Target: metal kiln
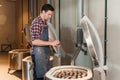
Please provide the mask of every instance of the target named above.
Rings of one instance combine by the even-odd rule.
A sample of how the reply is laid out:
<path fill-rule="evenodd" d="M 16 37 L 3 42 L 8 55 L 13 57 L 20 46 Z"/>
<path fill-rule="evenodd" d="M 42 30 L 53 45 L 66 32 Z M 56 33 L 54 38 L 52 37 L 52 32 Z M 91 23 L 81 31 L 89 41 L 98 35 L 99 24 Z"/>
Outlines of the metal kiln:
<path fill-rule="evenodd" d="M 79 51 L 80 51 L 82 47 L 81 46 L 79 47 L 77 52 L 74 56 L 72 60 L 72 64 L 73 66 L 69 65 L 70 66 L 66 65 L 68 66 L 60 66 L 51 68 L 46 74 L 45 77 L 46 80 L 91 80 L 91 79 L 94 80 L 105 80 L 104 66 L 103 63 L 104 62 L 103 57 L 103 51 L 101 42 L 97 32 L 95 28 L 91 22 L 87 17 L 88 16 L 84 16 L 81 20 L 80 24 L 81 24 L 82 29 L 85 41 L 86 41 L 88 52 L 90 55 L 90 56 L 92 63 L 92 69 L 84 68 L 86 67 L 75 66 L 74 65 L 75 59 L 79 53 Z M 80 71 L 85 71 L 86 74 L 88 74 L 84 77 L 78 78 L 78 77 L 75 79 L 72 78 L 70 79 L 67 77 L 67 79 L 64 75 L 64 77 L 59 76 L 61 77 L 56 77 L 54 76 L 56 72 L 57 74 L 59 71 L 68 70 L 68 69 L 71 70 L 75 70 L 73 69 Z M 98 45 L 96 46 L 95 47 L 95 42 Z M 63 74 L 65 74 L 64 72 Z M 68 76 L 70 76 L 69 74 Z"/>

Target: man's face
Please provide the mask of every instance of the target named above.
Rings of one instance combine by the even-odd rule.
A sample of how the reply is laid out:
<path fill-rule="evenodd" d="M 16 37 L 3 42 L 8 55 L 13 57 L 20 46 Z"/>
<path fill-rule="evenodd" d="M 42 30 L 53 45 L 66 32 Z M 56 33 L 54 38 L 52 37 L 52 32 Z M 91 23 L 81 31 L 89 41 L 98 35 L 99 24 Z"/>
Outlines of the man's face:
<path fill-rule="evenodd" d="M 44 12 L 44 19 L 47 20 L 48 20 L 52 17 L 53 11 L 49 10 L 46 12 Z"/>

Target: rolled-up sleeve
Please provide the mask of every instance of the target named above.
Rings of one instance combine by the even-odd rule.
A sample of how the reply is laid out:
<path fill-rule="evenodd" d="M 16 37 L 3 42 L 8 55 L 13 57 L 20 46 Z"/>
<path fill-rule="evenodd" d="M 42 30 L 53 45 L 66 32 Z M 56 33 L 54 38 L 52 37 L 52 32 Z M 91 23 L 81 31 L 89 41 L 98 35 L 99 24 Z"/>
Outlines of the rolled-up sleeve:
<path fill-rule="evenodd" d="M 36 39 L 40 39 L 40 35 L 41 31 L 40 26 L 37 24 L 33 24 L 31 27 L 31 39 L 32 41 Z"/>

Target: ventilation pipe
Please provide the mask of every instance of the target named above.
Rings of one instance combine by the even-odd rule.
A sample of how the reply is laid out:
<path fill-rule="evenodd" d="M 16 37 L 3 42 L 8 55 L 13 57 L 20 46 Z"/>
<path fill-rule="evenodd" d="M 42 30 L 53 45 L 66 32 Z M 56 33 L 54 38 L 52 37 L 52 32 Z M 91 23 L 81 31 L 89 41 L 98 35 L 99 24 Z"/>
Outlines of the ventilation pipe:
<path fill-rule="evenodd" d="M 60 54 L 61 47 L 57 47 L 59 48 L 52 48 L 55 49 L 54 59 L 55 59 L 57 63 L 56 62 L 54 66 L 60 66 L 61 64 L 61 52 Z M 53 27 L 51 23 L 52 23 L 52 22 L 51 18 L 48 22 L 48 25 L 51 30 L 55 36 L 55 39 L 58 40 L 59 40 L 59 38 L 56 32 L 54 27 Z M 48 5 L 49 4 L 52 4 L 51 0 L 47 0 Z M 60 2 L 60 1 L 59 0 L 59 2 Z M 59 16 L 59 18 L 60 18 L 60 17 Z M 50 23 L 49 24 L 49 22 L 50 22 Z M 60 23 L 59 22 L 59 24 L 60 24 Z M 54 63 L 53 62 L 53 64 L 54 64 Z"/>
<path fill-rule="evenodd" d="M 105 24 L 104 35 L 105 33 L 104 38 L 104 65 L 108 64 L 107 63 L 107 0 L 105 0 Z"/>
<path fill-rule="evenodd" d="M 106 76 L 107 74 L 107 68 L 108 70 L 107 63 L 107 18 L 108 20 L 107 13 L 107 0 L 105 0 L 105 20 L 104 27 L 105 25 L 104 32 L 104 69 Z"/>
<path fill-rule="evenodd" d="M 78 0 L 78 20 L 77 24 L 78 22 L 77 29 L 77 40 L 76 45 L 77 47 L 81 46 L 81 45 L 83 42 L 83 33 L 80 25 L 80 21 L 83 16 L 83 11 L 84 7 L 83 3 L 84 5 L 84 0 Z"/>
<path fill-rule="evenodd" d="M 47 0 L 47 3 L 50 4 L 51 4 L 51 0 Z"/>
<path fill-rule="evenodd" d="M 33 45 L 31 43 L 30 30 L 30 26 L 32 22 L 34 19 L 34 0 L 29 0 L 29 21 L 28 22 L 30 23 L 26 24 L 25 24 L 24 28 L 23 32 L 24 30 L 24 35 L 28 42 L 27 47 L 28 48 L 29 48 Z"/>
<path fill-rule="evenodd" d="M 51 0 L 47 0 L 48 5 L 49 4 L 52 4 Z M 49 22 L 52 22 L 51 18 L 50 20 L 49 18 Z"/>
<path fill-rule="evenodd" d="M 29 23 L 31 24 L 34 18 L 34 0 L 29 0 L 29 5 L 30 3 L 29 8 L 30 13 L 29 11 L 30 14 L 29 17 Z"/>
<path fill-rule="evenodd" d="M 61 14 L 60 8 L 61 10 L 60 6 L 61 8 L 60 4 L 61 6 L 60 0 L 57 2 L 59 2 L 58 6 L 59 10 L 58 8 L 59 12 L 58 11 L 59 18 L 58 16 L 59 20 L 58 19 L 59 23 L 59 35 L 58 33 L 59 36 L 59 40 L 61 36 L 60 27 L 61 21 L 61 17 L 60 12 Z"/>
<path fill-rule="evenodd" d="M 83 9 L 84 11 L 84 0 L 79 0 L 77 1 L 78 3 L 78 10 L 77 8 L 78 12 L 78 13 L 77 17 L 78 15 L 77 22 L 78 20 L 77 25 L 78 23 L 77 28 L 77 36 L 76 47 L 78 47 L 76 51 L 75 51 L 71 61 L 71 65 L 75 65 L 75 61 L 78 56 L 78 55 L 80 51 L 80 50 L 84 50 L 82 49 L 83 40 L 83 36 L 82 27 L 80 25 L 80 21 L 83 16 L 83 11 L 84 13 Z M 84 51 L 84 52 L 85 52 L 86 51 Z"/>
<path fill-rule="evenodd" d="M 39 16 L 40 14 L 40 0 L 36 0 L 36 15 Z"/>

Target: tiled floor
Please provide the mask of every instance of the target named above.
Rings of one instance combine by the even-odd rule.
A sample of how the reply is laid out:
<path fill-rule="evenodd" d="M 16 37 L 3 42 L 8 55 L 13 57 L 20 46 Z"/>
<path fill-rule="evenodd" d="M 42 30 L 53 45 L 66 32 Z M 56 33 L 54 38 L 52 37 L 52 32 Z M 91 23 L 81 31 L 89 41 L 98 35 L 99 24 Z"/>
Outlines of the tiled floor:
<path fill-rule="evenodd" d="M 9 74 L 8 72 L 9 64 L 8 53 L 7 52 L 5 53 L 6 52 L 2 53 L 0 51 L 0 80 L 22 80 L 22 71 L 15 70 L 11 70 Z"/>

